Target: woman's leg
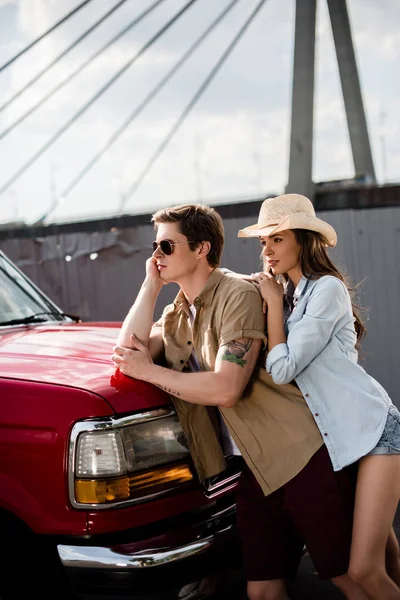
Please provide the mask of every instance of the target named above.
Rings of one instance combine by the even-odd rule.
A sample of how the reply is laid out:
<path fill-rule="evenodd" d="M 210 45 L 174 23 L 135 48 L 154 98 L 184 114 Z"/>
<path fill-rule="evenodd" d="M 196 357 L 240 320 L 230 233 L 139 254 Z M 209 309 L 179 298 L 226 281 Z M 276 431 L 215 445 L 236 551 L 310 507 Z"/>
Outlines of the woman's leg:
<path fill-rule="evenodd" d="M 360 459 L 357 483 L 349 574 L 353 580 L 361 586 L 371 600 L 400 600 L 400 589 L 389 576 L 386 570 L 385 557 L 386 545 L 388 541 L 400 496 L 400 455 L 370 455 Z"/>
<path fill-rule="evenodd" d="M 398 541 L 395 532 L 392 526 L 386 546 L 385 559 L 386 557 L 386 569 L 390 577 L 396 584 L 400 589 L 400 550 Z"/>
<path fill-rule="evenodd" d="M 343 593 L 348 600 L 369 600 L 368 596 L 365 593 L 359 585 L 357 584 L 346 574 L 331 579 L 332 583 Z"/>

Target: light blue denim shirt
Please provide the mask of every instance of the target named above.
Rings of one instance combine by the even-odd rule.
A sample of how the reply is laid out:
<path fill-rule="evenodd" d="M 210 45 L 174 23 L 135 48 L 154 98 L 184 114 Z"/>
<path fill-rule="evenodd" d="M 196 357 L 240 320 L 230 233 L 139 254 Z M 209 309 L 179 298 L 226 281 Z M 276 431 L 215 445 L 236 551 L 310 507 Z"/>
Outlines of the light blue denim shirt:
<path fill-rule="evenodd" d="M 284 384 L 295 380 L 313 414 L 329 453 L 335 472 L 361 458 L 375 447 L 383 431 L 391 401 L 384 388 L 357 364 L 358 356 L 355 346 L 356 336 L 350 296 L 346 287 L 339 279 L 333 276 L 324 276 L 316 280 L 302 278 L 294 293 L 294 308 L 286 323 L 287 342 L 278 344 L 267 355 L 266 368 L 276 383 Z"/>

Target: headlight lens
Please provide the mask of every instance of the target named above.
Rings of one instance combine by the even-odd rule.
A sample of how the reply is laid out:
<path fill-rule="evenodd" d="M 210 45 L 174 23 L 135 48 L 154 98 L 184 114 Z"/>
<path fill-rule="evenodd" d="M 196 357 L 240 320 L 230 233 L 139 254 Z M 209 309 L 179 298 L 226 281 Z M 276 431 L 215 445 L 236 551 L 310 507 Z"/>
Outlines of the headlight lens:
<path fill-rule="evenodd" d="M 74 471 L 71 475 L 70 497 L 74 506 L 81 507 L 88 504 L 102 508 L 124 502 L 130 502 L 178 488 L 193 481 L 193 476 L 188 462 L 189 456 L 187 442 L 178 419 L 173 410 L 159 409 L 159 410 L 116 420 L 81 423 L 76 425 L 72 434 L 72 449 L 75 445 L 74 460 Z"/>
<path fill-rule="evenodd" d="M 89 432 L 83 433 L 79 436 L 77 447 L 76 474 L 80 477 L 87 477 L 107 475 L 119 475 L 126 472 L 126 463 L 124 450 L 121 436 L 119 431 L 111 431 L 109 432 Z"/>
<path fill-rule="evenodd" d="M 128 471 L 133 472 L 177 461 L 186 458 L 189 453 L 187 447 L 183 445 L 186 441 L 179 422 L 175 416 L 163 419 L 124 428 L 121 432 L 127 459 L 127 467 Z"/>

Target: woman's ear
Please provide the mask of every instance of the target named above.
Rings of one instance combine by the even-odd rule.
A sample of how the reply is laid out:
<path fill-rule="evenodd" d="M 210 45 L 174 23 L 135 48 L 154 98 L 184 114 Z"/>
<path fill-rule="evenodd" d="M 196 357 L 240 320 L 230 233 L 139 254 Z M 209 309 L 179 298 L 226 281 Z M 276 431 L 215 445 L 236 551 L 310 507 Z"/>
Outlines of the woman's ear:
<path fill-rule="evenodd" d="M 198 249 L 198 258 L 202 258 L 207 256 L 210 251 L 211 247 L 211 245 L 209 241 L 203 241 L 199 244 Z"/>

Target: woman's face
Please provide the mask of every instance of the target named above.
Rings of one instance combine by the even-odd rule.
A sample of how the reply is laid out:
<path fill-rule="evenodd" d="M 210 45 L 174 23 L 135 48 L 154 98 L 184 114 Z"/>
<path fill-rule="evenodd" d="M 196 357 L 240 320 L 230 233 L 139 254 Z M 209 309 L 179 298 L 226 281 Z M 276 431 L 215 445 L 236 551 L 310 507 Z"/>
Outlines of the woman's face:
<path fill-rule="evenodd" d="M 260 242 L 263 249 L 263 254 L 265 267 L 265 271 L 271 270 L 274 276 L 287 273 L 292 281 L 302 276 L 299 262 L 300 250 L 301 248 L 292 230 L 286 230 L 269 236 L 264 236 L 260 237 Z"/>

